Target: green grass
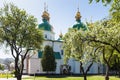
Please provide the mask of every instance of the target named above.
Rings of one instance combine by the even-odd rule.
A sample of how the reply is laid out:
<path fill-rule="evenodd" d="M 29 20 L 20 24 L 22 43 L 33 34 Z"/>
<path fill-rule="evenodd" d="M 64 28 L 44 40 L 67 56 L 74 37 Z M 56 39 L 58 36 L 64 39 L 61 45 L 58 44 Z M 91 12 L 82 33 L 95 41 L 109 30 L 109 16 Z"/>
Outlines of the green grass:
<path fill-rule="evenodd" d="M 39 77 L 29 77 L 21 79 L 23 80 L 84 80 L 83 77 L 80 77 L 76 76 L 78 77 L 71 76 L 67 77 L 63 76 L 62 77 L 58 76 L 50 76 L 48 77 L 43 76 Z M 87 80 L 105 80 L 104 77 L 105 76 L 89 76 L 88 75 Z M 110 76 L 110 79 L 108 80 L 120 80 L 120 78 L 114 77 L 115 76 Z"/>
<path fill-rule="evenodd" d="M 0 78 L 8 78 L 6 77 L 11 78 L 13 77 L 13 74 L 9 74 L 5 73 L 7 74 L 3 73 L 5 74 L 1 73 L 0 74 Z"/>

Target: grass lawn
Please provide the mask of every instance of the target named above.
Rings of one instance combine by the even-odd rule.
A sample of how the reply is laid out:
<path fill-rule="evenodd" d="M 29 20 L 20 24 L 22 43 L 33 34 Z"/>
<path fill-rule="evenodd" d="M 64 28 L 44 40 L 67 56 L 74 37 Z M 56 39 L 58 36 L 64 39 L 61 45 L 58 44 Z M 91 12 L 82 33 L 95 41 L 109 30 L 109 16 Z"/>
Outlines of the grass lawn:
<path fill-rule="evenodd" d="M 8 77 L 9 78 L 13 77 L 13 74 L 9 74 L 5 73 L 7 74 L 3 73 L 5 74 L 1 73 L 0 74 L 0 78 L 7 78 Z"/>
<path fill-rule="evenodd" d="M 63 77 L 59 76 L 52 76 L 44 77 L 46 76 L 42 76 L 40 77 L 29 77 L 21 79 L 23 80 L 83 80 L 83 77 L 79 77 L 77 76 L 78 77 L 70 76 L 69 77 L 61 76 Z M 88 75 L 87 80 L 104 80 L 104 76 L 89 76 Z M 120 80 L 120 78 L 114 77 L 115 76 L 110 76 L 110 80 Z"/>

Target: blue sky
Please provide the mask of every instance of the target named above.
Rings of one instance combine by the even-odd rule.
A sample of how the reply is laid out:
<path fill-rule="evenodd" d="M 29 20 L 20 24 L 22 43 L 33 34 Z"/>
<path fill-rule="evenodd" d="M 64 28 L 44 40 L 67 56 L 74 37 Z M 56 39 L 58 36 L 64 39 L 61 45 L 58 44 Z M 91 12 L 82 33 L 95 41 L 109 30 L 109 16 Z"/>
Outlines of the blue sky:
<path fill-rule="evenodd" d="M 92 19 L 93 22 L 99 20 L 100 20 L 108 16 L 109 14 L 109 4 L 107 7 L 103 6 L 101 2 L 99 3 L 94 2 L 91 4 L 90 5 L 88 0 L 0 0 L 0 8 L 3 7 L 3 3 L 7 2 L 5 3 L 11 2 L 13 3 L 20 8 L 26 10 L 27 12 L 28 13 L 35 16 L 38 20 L 38 24 L 40 24 L 42 22 L 41 17 L 42 13 L 44 10 L 44 2 L 45 4 L 45 1 L 48 6 L 48 11 L 50 15 L 50 24 L 54 27 L 54 31 L 56 35 L 56 40 L 58 37 L 61 31 L 64 35 L 66 33 L 69 27 L 73 27 L 72 26 L 75 22 L 75 15 L 77 11 L 78 6 L 79 4 L 79 10 L 81 14 L 82 18 L 81 19 L 82 22 L 89 21 Z M 0 58 L 11 57 L 10 55 L 6 55 L 2 54 L 5 52 L 1 49 L 0 50 Z"/>

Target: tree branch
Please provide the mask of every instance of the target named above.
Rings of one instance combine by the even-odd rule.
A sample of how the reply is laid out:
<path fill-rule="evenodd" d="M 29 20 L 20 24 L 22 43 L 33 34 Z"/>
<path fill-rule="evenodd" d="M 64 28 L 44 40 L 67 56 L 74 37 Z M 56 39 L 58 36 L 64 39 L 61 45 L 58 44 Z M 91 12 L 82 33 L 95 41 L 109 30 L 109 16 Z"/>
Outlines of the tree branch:
<path fill-rule="evenodd" d="M 87 39 L 88 41 L 93 42 L 101 43 L 107 45 L 109 45 L 113 48 L 119 53 L 120 53 L 120 50 L 116 47 L 118 46 L 113 46 L 112 44 L 98 40 L 93 39 L 95 40 Z"/>

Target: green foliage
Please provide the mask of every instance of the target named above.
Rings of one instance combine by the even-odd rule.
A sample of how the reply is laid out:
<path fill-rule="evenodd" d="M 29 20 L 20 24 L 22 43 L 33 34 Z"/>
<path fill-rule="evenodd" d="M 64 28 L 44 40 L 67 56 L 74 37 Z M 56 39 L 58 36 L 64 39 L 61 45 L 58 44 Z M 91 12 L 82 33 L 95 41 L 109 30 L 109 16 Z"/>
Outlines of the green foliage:
<path fill-rule="evenodd" d="M 89 45 L 89 43 L 83 38 L 87 36 L 86 33 L 87 33 L 87 29 L 86 31 L 74 29 L 69 29 L 69 31 L 65 34 L 64 39 L 63 47 L 64 51 L 64 59 L 66 64 L 67 64 L 67 60 L 71 59 L 72 57 L 75 61 L 76 60 L 80 62 L 80 69 L 82 73 L 84 76 L 84 80 L 87 80 L 86 75 L 87 77 L 87 74 L 91 67 L 93 63 L 94 62 L 98 59 L 98 55 L 94 54 L 96 53 L 96 49 L 98 49 Z"/>
<path fill-rule="evenodd" d="M 42 43 L 41 39 L 42 41 L 42 32 L 38 29 L 36 28 L 37 24 L 36 25 L 37 21 L 35 17 L 34 19 L 34 16 L 30 15 L 27 14 L 25 10 L 22 10 L 12 4 L 7 4 L 3 7 L 5 8 L 1 8 L 0 13 L 1 13 L 0 20 L 1 26 L 0 26 L 2 30 L 2 34 L 1 39 L 2 37 L 3 41 L 8 41 L 6 42 L 10 45 L 15 44 L 12 46 L 15 47 L 14 45 L 16 45 L 23 48 L 40 48 L 40 45 L 38 45 Z"/>
<path fill-rule="evenodd" d="M 120 23 L 119 19 L 117 22 L 117 19 L 113 16 L 110 18 L 99 21 L 95 23 L 92 23 L 92 27 L 89 27 L 91 28 L 87 31 L 84 31 L 70 30 L 69 31 L 65 36 L 64 48 L 65 48 L 64 50 L 65 54 L 65 58 L 70 59 L 68 58 L 73 57 L 83 63 L 83 62 L 87 62 L 92 60 L 95 59 L 95 61 L 99 61 L 100 58 L 102 62 L 103 61 L 106 64 L 108 68 L 110 67 L 111 63 L 112 62 L 110 62 L 113 56 L 115 50 L 119 55 L 120 53 L 120 39 L 119 41 L 120 37 Z M 107 74 L 107 78 L 108 76 L 109 69 L 108 69 Z M 118 14 L 114 15 L 116 16 L 116 17 L 120 15 Z M 116 10 L 117 14 L 118 13 L 120 12 Z M 94 52 L 95 51 L 95 54 L 93 54 Z M 85 60 L 87 59 L 88 61 Z M 90 24 L 89 26 L 91 26 Z M 95 50 L 93 50 L 94 48 Z M 100 57 L 97 57 L 98 56 Z M 96 60 L 97 59 L 99 60 Z"/>
<path fill-rule="evenodd" d="M 119 73 L 119 78 L 120 76 L 120 54 L 118 54 L 115 50 L 112 58 L 110 62 L 111 63 L 110 66 L 110 70 L 115 71 L 118 73 Z"/>
<path fill-rule="evenodd" d="M 120 0 L 114 0 L 113 4 L 112 5 L 110 10 L 110 14 L 111 14 L 113 19 L 117 22 L 120 22 Z"/>
<path fill-rule="evenodd" d="M 113 0 L 89 0 L 89 3 L 92 3 L 93 1 L 97 2 L 97 3 L 101 1 L 102 3 L 104 3 L 104 4 L 108 4 L 113 1 Z M 114 0 L 115 1 L 115 0 Z"/>
<path fill-rule="evenodd" d="M 120 39 L 119 41 L 120 37 L 120 30 L 119 26 L 120 26 L 119 22 L 113 21 L 113 19 L 109 18 L 111 19 L 107 19 L 94 23 L 93 26 L 95 26 L 91 28 L 90 31 L 89 30 L 86 34 L 88 35 L 85 37 L 84 37 L 86 41 L 90 42 L 88 43 L 95 47 L 99 47 L 98 52 L 97 50 L 97 54 L 101 54 L 100 59 L 101 62 L 103 62 L 109 66 L 111 65 L 111 60 L 114 54 L 114 50 L 115 52 L 116 50 L 117 54 L 120 54 Z M 103 52 L 103 48 L 104 50 L 104 55 Z"/>
<path fill-rule="evenodd" d="M 98 22 L 100 23 L 94 24 L 94 27 L 90 30 L 92 31 L 87 31 L 89 32 L 85 34 L 87 35 L 85 39 L 90 42 L 93 43 L 98 44 L 98 46 L 110 45 L 108 46 L 110 46 L 120 53 L 120 43 L 119 38 L 120 40 L 120 34 L 119 36 L 120 32 L 120 26 L 119 28 L 120 24 L 119 23 L 115 23 L 112 19 L 107 19 L 109 20 L 105 20 Z"/>
<path fill-rule="evenodd" d="M 95 50 L 95 47 L 90 46 L 88 42 L 84 40 L 86 39 L 84 37 L 88 36 L 85 34 L 89 31 L 85 31 L 73 29 L 69 29 L 68 33 L 65 34 L 63 46 L 64 51 L 65 55 L 63 56 L 65 56 L 65 60 L 67 60 L 70 58 L 74 58 L 76 60 L 81 62 L 85 64 L 89 63 L 87 62 L 95 61 L 95 58 L 97 58 L 97 54 L 96 56 L 95 51 L 97 48 Z M 68 61 L 64 61 L 66 62 Z"/>
<path fill-rule="evenodd" d="M 41 62 L 42 64 L 43 71 L 48 72 L 57 70 L 56 69 L 56 65 L 55 58 L 53 50 L 53 48 L 47 45 L 48 46 L 45 46 L 42 58 Z"/>
<path fill-rule="evenodd" d="M 14 70 L 10 72 L 12 73 L 10 74 L 15 74 L 15 70 Z"/>
<path fill-rule="evenodd" d="M 24 10 L 19 9 L 18 7 L 11 3 L 7 4 L 5 4 L 3 8 L 0 9 L 0 30 L 1 32 L 0 37 L 1 43 L 3 43 L 10 47 L 11 53 L 15 60 L 15 74 L 17 78 L 17 80 L 21 80 L 22 75 L 24 66 L 24 61 L 30 50 L 35 49 L 40 49 L 42 44 L 43 38 L 41 30 L 40 30 L 36 28 L 37 24 L 37 20 L 34 16 L 27 14 L 28 13 Z"/>
<path fill-rule="evenodd" d="M 4 65 L 0 64 L 0 70 L 4 70 Z"/>
<path fill-rule="evenodd" d="M 108 80 L 109 74 L 108 76 L 109 72 L 109 69 L 111 64 L 111 60 L 113 56 L 115 50 L 116 51 L 117 51 L 118 54 L 120 54 L 120 39 L 119 41 L 120 37 L 120 26 L 119 22 L 115 21 L 112 17 L 112 19 L 110 18 L 108 19 L 106 19 L 101 21 L 94 24 L 92 25 L 95 26 L 91 28 L 89 32 L 88 30 L 86 33 L 86 36 L 83 37 L 83 40 L 87 41 L 91 46 L 98 48 L 96 55 L 97 54 L 101 54 L 100 56 L 102 60 L 100 61 L 102 61 L 106 64 L 107 68 L 106 73 L 106 80 Z M 83 36 L 82 34 L 81 36 Z"/>

